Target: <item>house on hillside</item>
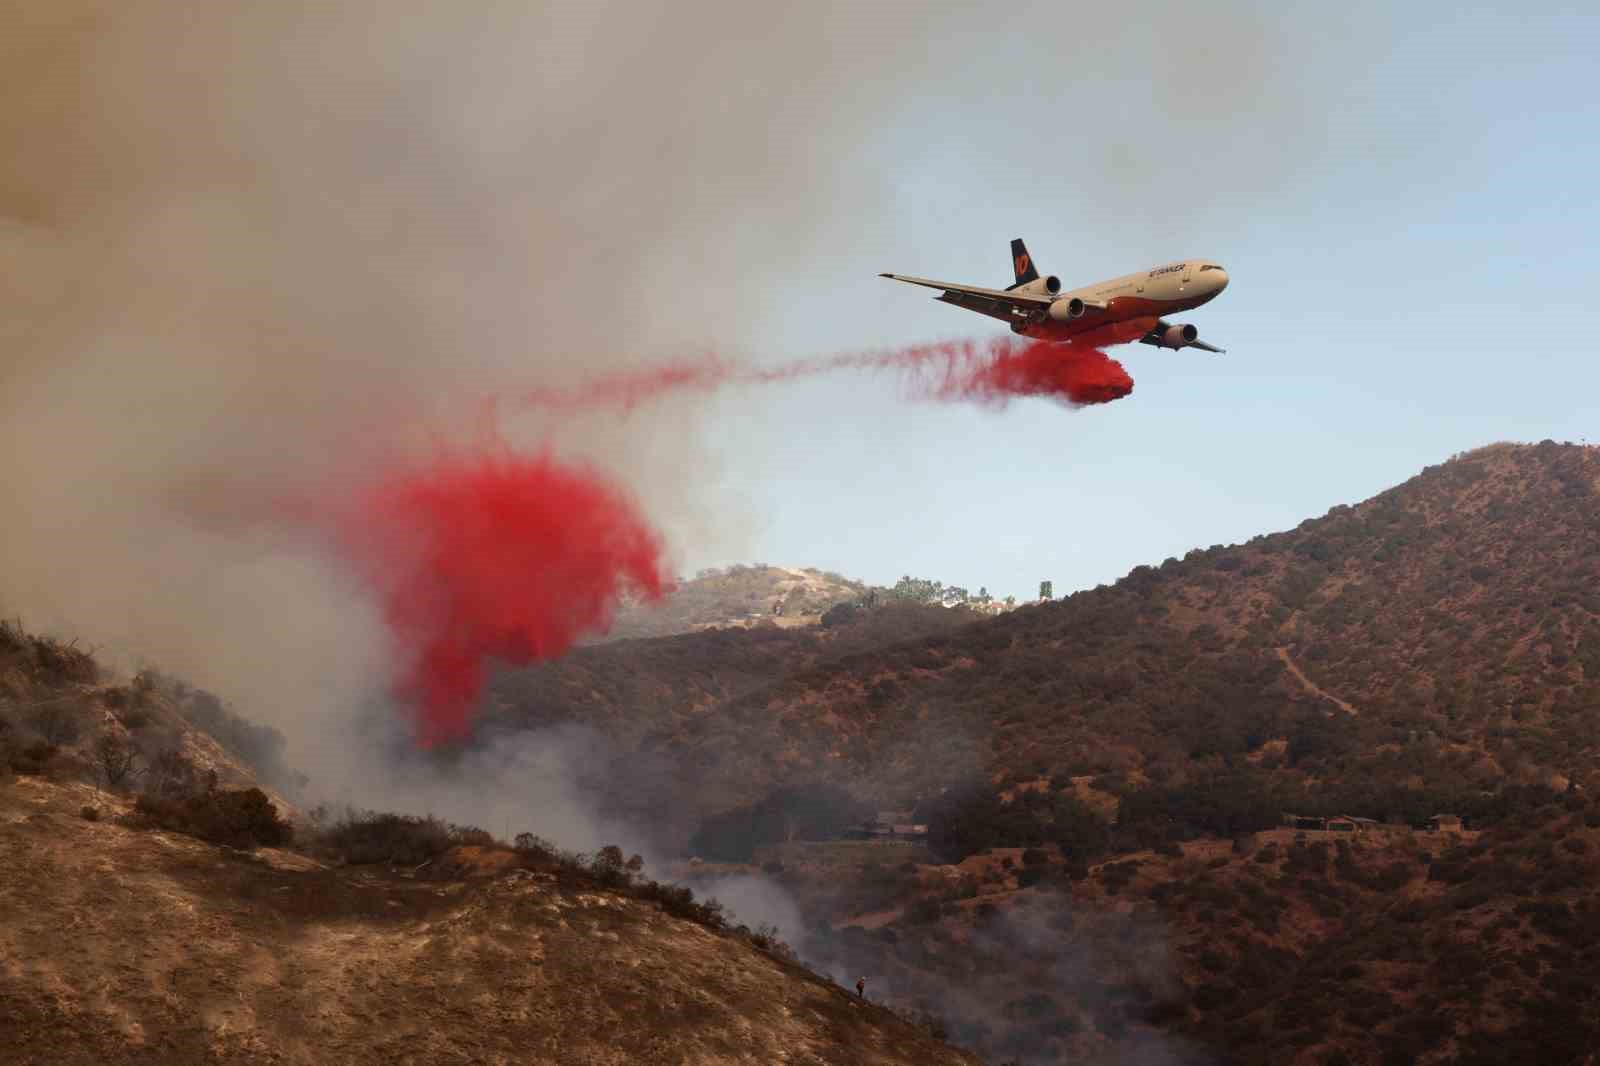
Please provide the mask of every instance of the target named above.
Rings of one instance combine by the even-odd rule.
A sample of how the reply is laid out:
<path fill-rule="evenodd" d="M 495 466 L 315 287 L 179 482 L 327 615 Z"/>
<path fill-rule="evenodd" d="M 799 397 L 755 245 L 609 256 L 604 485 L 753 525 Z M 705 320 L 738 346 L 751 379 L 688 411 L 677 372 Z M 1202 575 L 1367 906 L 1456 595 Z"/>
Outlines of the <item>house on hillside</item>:
<path fill-rule="evenodd" d="M 845 835 L 851 839 L 885 842 L 925 842 L 927 835 L 927 824 L 912 822 L 912 811 L 879 811 L 872 822 L 859 824 L 846 830 Z"/>
<path fill-rule="evenodd" d="M 1434 832 L 1446 832 L 1459 833 L 1464 829 L 1460 816 L 1452 814 L 1436 814 L 1428 819 L 1430 830 Z"/>
<path fill-rule="evenodd" d="M 1377 828 L 1381 824 L 1374 819 L 1341 814 L 1329 817 L 1299 815 L 1285 812 L 1282 816 L 1282 823 L 1284 827 L 1302 831 L 1315 831 L 1349 833 L 1363 833 Z"/>
<path fill-rule="evenodd" d="M 1301 830 L 1323 831 L 1328 828 L 1328 819 L 1318 816 L 1306 816 L 1285 812 L 1282 816 L 1282 825 L 1286 828 Z"/>

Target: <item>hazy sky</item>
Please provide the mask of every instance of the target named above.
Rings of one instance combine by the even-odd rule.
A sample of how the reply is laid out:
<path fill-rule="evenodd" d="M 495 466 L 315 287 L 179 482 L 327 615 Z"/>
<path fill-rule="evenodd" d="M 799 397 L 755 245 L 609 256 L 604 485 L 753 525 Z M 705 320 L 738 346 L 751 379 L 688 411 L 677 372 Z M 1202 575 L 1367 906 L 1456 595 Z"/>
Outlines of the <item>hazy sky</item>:
<path fill-rule="evenodd" d="M 1600 440 L 1600 342 L 1592 325 L 1600 226 L 1594 108 L 1600 16 L 1591 5 L 1342 5 L 1290 11 L 1284 5 L 1193 5 L 1195 14 L 1055 5 L 954 25 L 956 66 L 900 99 L 856 151 L 835 161 L 844 187 L 887 185 L 886 215 L 842 221 L 829 246 L 784 259 L 783 300 L 746 351 L 753 360 L 1000 331 L 1005 327 L 874 276 L 880 269 L 995 286 L 1009 281 L 1006 241 L 1022 234 L 1039 265 L 1072 286 L 1190 255 L 1225 263 L 1232 286 L 1212 304 L 1184 316 L 1227 355 L 1115 348 L 1137 383 L 1129 399 L 1071 412 L 1036 400 L 998 412 L 902 404 L 893 379 L 843 378 L 719 404 L 726 493 L 755 517 L 750 559 L 830 568 L 884 583 L 905 572 L 1027 596 L 1048 576 L 1060 592 L 1114 579 L 1135 565 L 1285 527 L 1389 487 L 1456 452 L 1497 440 Z M 899 87 L 864 80 L 860 92 L 895 97 Z M 707 335 L 737 308 L 715 307 Z M 697 279 L 689 273 L 676 281 L 693 301 Z"/>

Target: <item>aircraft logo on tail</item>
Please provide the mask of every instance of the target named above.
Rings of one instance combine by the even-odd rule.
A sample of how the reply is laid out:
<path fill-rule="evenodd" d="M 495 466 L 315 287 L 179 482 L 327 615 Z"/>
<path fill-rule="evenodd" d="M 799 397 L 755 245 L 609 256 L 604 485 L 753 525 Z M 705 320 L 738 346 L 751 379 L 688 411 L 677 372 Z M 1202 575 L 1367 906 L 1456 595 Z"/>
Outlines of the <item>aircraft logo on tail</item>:
<path fill-rule="evenodd" d="M 1032 263 L 1031 257 L 1022 240 L 1018 238 L 1011 241 L 1011 249 L 1015 273 L 1016 287 L 1037 280 L 1039 276 Z"/>

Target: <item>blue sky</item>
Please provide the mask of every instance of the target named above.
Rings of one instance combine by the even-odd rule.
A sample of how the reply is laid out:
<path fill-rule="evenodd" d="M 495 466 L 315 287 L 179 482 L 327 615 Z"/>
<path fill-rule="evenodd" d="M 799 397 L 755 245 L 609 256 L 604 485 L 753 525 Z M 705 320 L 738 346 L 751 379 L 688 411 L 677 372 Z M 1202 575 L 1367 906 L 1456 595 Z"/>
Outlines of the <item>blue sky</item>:
<path fill-rule="evenodd" d="M 784 258 L 783 298 L 743 351 L 753 362 L 1002 331 L 1003 327 L 873 276 L 882 269 L 989 285 L 1007 281 L 1007 240 L 1024 235 L 1037 262 L 1071 287 L 1183 256 L 1213 257 L 1229 268 L 1232 285 L 1217 301 L 1185 316 L 1227 355 L 1117 348 L 1137 384 L 1129 399 L 1079 412 L 1025 400 L 1001 412 L 904 402 L 893 379 L 848 376 L 719 401 L 712 439 L 724 458 L 724 499 L 754 516 L 746 560 L 823 567 L 885 583 L 905 572 L 1023 597 L 1049 577 L 1060 592 L 1114 580 L 1133 566 L 1287 527 L 1395 484 L 1454 453 L 1497 440 L 1600 440 L 1600 341 L 1592 328 L 1600 213 L 1592 185 L 1600 159 L 1594 109 L 1600 17 L 1575 5 L 1496 10 L 1425 3 L 1396 9 L 1345 7 L 1312 16 L 1235 4 L 1218 18 L 1163 26 L 1172 9 L 1103 34 L 1091 24 L 1058 64 L 1050 58 L 1060 38 L 979 30 L 951 46 L 951 72 L 905 96 L 838 167 L 839 182 L 887 189 L 883 216 L 841 223 L 826 245 Z M 1019 84 L 997 84 L 995 71 L 1019 69 Z M 689 567 L 738 560 L 688 554 Z"/>

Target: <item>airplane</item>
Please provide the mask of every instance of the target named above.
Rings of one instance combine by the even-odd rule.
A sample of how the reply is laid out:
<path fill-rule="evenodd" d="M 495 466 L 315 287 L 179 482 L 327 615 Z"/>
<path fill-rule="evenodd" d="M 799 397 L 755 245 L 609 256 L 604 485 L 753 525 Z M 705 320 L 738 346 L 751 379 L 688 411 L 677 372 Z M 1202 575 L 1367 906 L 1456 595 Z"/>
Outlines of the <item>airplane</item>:
<path fill-rule="evenodd" d="M 1228 275 L 1221 266 L 1204 259 L 1176 262 L 1063 293 L 1058 276 L 1040 277 L 1021 238 L 1011 241 L 1015 283 L 1000 290 L 888 273 L 879 276 L 944 291 L 935 299 L 1007 322 L 1015 333 L 1034 339 L 1064 342 L 1115 324 L 1144 325 L 1139 342 L 1173 350 L 1190 347 L 1216 354 L 1225 351 L 1200 340 L 1195 325 L 1168 323 L 1163 316 L 1195 308 L 1215 298 L 1228 284 Z"/>

